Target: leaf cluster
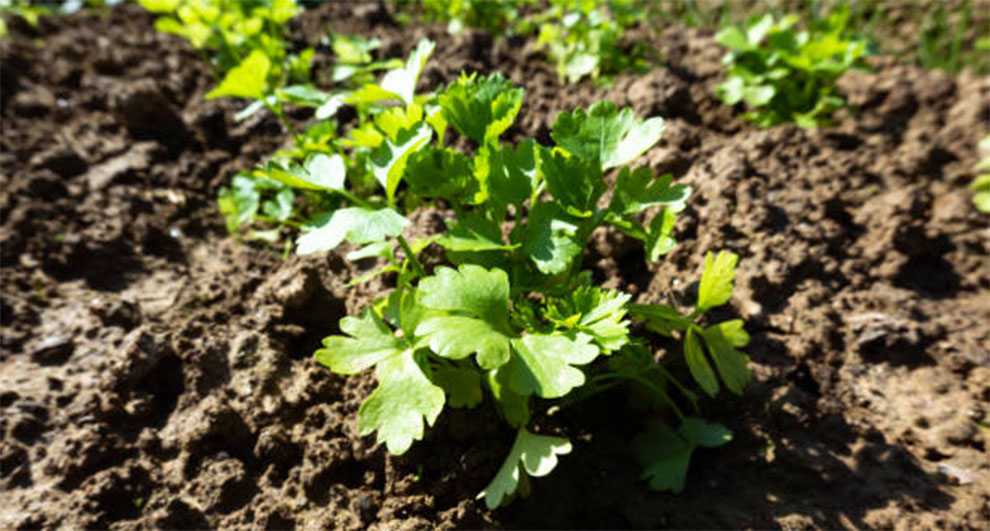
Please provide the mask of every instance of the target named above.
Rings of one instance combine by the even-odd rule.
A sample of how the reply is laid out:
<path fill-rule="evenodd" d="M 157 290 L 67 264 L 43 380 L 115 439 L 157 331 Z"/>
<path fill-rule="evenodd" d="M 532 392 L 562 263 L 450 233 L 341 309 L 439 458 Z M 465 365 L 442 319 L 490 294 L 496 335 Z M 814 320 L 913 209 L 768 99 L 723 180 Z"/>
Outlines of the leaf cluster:
<path fill-rule="evenodd" d="M 623 43 L 623 37 L 627 29 L 643 21 L 645 16 L 641 1 L 633 0 L 550 0 L 548 4 L 537 0 L 506 0 L 495 2 L 488 0 L 393 0 L 401 13 L 416 12 L 425 20 L 447 22 L 449 34 L 458 34 L 468 27 L 480 28 L 488 31 L 498 38 L 506 36 L 537 34 L 537 46 L 555 63 L 560 81 L 575 83 L 586 77 L 604 81 L 623 71 L 645 71 L 648 66 L 648 47 L 642 43 Z"/>
<path fill-rule="evenodd" d="M 716 395 L 720 380 L 730 391 L 739 393 L 749 376 L 745 355 L 737 350 L 749 339 L 738 320 L 703 327 L 695 323 L 706 310 L 729 301 L 736 255 L 709 256 L 695 310 L 686 316 L 669 306 L 630 304 L 630 295 L 593 286 L 590 273 L 581 269 L 583 251 L 594 228 L 609 225 L 642 242 L 651 261 L 673 249 L 673 226 L 692 190 L 631 163 L 658 141 L 664 129 L 661 117 L 642 120 L 606 101 L 559 115 L 551 130 L 552 148 L 528 139 L 508 145 L 501 141 L 522 107 L 523 92 L 500 75 L 463 74 L 422 105 L 407 86 L 385 81 L 355 91 L 349 102 L 380 97 L 384 92 L 403 103 L 374 115 L 379 144 L 367 159 L 384 204 L 348 195 L 323 224 L 313 225 L 298 239 L 298 253 L 331 250 L 345 241 L 363 246 L 349 257 L 379 256 L 388 259 L 381 271 L 397 272 L 396 289 L 360 314 L 341 319 L 340 334 L 327 337 L 315 358 L 335 372 L 348 375 L 374 368 L 379 384 L 358 411 L 360 433 L 373 434 L 393 453 L 405 453 L 446 408 L 494 407 L 517 434 L 512 450 L 491 484 L 479 495 L 493 508 L 528 490 L 527 476 L 545 475 L 571 446 L 567 439 L 536 434 L 531 425 L 534 410 L 550 401 L 589 396 L 622 382 L 650 397 L 645 402 L 688 423 L 683 402 L 698 410 L 697 396 L 668 373 L 630 330 L 631 317 L 652 329 L 683 338 L 691 374 L 707 394 Z M 434 202 L 456 213 L 443 232 L 410 244 L 402 236 L 410 209 Z M 419 251 L 432 243 L 442 249 L 447 264 L 428 272 L 418 259 Z M 414 50 L 405 68 L 422 63 L 426 56 Z M 668 473 L 651 467 L 650 477 Z M 468 141 L 451 143 L 454 134 Z"/>
<path fill-rule="evenodd" d="M 749 110 L 743 116 L 760 126 L 766 127 L 789 122 L 811 128 L 827 124 L 833 112 L 846 104 L 835 90 L 836 79 L 850 68 L 863 66 L 862 60 L 867 51 L 867 41 L 846 36 L 846 26 L 849 16 L 849 9 L 838 9 L 806 30 L 795 29 L 798 17 L 791 15 L 778 19 L 770 14 L 750 19 L 743 27 L 726 26 L 716 34 L 716 41 L 730 50 L 722 60 L 727 69 L 727 79 L 716 88 L 716 95 L 730 106 L 744 101 Z"/>
<path fill-rule="evenodd" d="M 397 200 L 399 176 L 411 152 L 426 142 L 437 112 L 432 95 L 415 95 L 415 87 L 422 68 L 434 47 L 432 42 L 423 39 L 414 49 L 407 60 L 373 60 L 371 53 L 380 43 L 357 38 L 332 35 L 332 43 L 339 56 L 332 75 L 344 88 L 325 91 L 309 86 L 291 86 L 278 91 L 276 96 L 299 105 L 314 107 L 316 122 L 294 136 L 292 147 L 277 152 L 251 171 L 239 174 L 230 187 L 222 189 L 218 201 L 230 232 L 237 234 L 256 222 L 306 229 L 307 233 L 298 239 L 297 252 L 304 253 L 328 250 L 345 240 L 354 243 L 371 243 L 340 229 L 341 223 L 362 224 L 366 218 L 381 221 L 396 218 L 379 212 L 382 208 L 393 209 Z M 345 105 L 355 108 L 358 120 L 341 135 L 335 116 Z M 356 256 L 390 256 L 392 247 L 375 241 L 375 247 L 359 252 Z M 272 233 L 250 229 L 247 236 L 253 240 L 259 231 L 265 236 Z M 379 81 L 374 81 L 373 72 L 386 70 Z M 242 115 L 252 112 L 257 103 L 242 111 Z M 339 213 L 347 202 L 355 207 Z M 395 228 L 386 232 L 395 237 Z M 279 199 L 276 210 L 272 199 Z M 265 212 L 266 203 L 272 212 Z"/>
<path fill-rule="evenodd" d="M 460 34 L 467 28 L 480 28 L 496 35 L 512 32 L 520 17 L 520 12 L 523 8 L 536 6 L 536 0 L 504 0 L 496 2 L 489 0 L 395 0 L 396 7 L 402 12 L 418 13 L 425 21 L 447 22 L 447 31 L 452 35 Z"/>
<path fill-rule="evenodd" d="M 649 48 L 641 41 L 624 46 L 622 38 L 628 28 L 643 20 L 644 15 L 639 2 L 632 0 L 610 0 L 603 2 L 592 0 L 552 0 L 550 9 L 534 17 L 530 23 L 538 26 L 537 43 L 555 64 L 560 80 L 575 83 L 586 77 L 605 80 L 624 71 L 645 72 L 648 68 L 647 54 Z"/>

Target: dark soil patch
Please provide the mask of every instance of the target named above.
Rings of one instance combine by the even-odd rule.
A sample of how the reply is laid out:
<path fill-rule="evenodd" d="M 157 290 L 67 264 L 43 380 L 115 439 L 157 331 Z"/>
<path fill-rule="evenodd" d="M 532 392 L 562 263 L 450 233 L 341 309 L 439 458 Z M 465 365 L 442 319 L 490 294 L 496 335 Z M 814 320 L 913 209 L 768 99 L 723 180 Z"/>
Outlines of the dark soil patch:
<path fill-rule="evenodd" d="M 734 308 L 749 324 L 754 381 L 744 397 L 705 403 L 706 413 L 737 433 L 732 445 L 696 455 L 685 493 L 675 496 L 647 491 L 626 449 L 635 414 L 618 394 L 558 420 L 576 446 L 551 476 L 534 482 L 534 494 L 494 513 L 472 499 L 499 466 L 512 437 L 489 410 L 445 412 L 427 439 L 399 458 L 357 435 L 355 410 L 374 384 L 371 375 L 340 378 L 309 358 L 316 342 L 387 286 L 344 287 L 358 271 L 338 255 L 282 259 L 227 239 L 213 201 L 217 190 L 239 169 L 248 168 L 285 140 L 276 120 L 261 115 L 236 125 L 237 102 L 202 100 L 212 80 L 196 55 L 178 39 L 152 31 L 150 17 L 134 6 L 117 7 L 105 18 L 81 14 L 46 20 L 36 34 L 15 25 L 13 38 L 0 43 L 3 127 L 0 133 L 0 341 L 0 488 L 4 489 L 0 525 L 11 528 L 444 527 L 568 528 L 989 527 L 990 501 L 987 418 L 990 413 L 990 231 L 965 190 L 990 118 L 990 80 L 965 74 L 955 77 L 876 59 L 873 73 L 849 73 L 841 88 L 858 112 L 842 114 L 837 128 L 815 132 L 788 126 L 756 131 L 712 97 L 721 51 L 705 33 L 675 27 L 643 35 L 659 47 L 668 65 L 641 76 L 621 76 L 610 89 L 556 85 L 556 73 L 524 43 L 495 42 L 479 32 L 451 38 L 440 27 L 399 29 L 374 5 L 327 4 L 292 23 L 297 38 L 315 41 L 326 27 L 380 36 L 389 55 L 403 54 L 422 35 L 439 41 L 423 84 L 447 83 L 462 70 L 501 71 L 526 89 L 526 103 L 509 139 L 546 138 L 556 112 L 605 98 L 669 120 L 665 137 L 645 158 L 656 171 L 670 171 L 697 190 L 678 228 L 681 246 L 659 264 L 645 264 L 635 246 L 607 230 L 596 236 L 585 259 L 603 285 L 628 289 L 642 301 L 685 302 L 706 250 L 731 249 L 741 255 Z"/>

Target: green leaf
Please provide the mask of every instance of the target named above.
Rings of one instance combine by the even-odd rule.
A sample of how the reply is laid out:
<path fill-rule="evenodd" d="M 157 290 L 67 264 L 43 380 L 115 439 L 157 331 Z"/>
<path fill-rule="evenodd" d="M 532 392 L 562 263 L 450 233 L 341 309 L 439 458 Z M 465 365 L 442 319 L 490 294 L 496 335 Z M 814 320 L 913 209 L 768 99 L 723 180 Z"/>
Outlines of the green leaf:
<path fill-rule="evenodd" d="M 478 364 L 485 369 L 497 368 L 508 361 L 510 356 L 509 341 L 513 334 L 509 322 L 509 285 L 507 275 L 500 269 L 489 270 L 475 265 L 464 265 L 456 270 L 446 267 L 438 267 L 434 275 L 421 280 L 419 287 L 422 305 L 434 311 L 422 320 L 414 333 L 427 339 L 430 349 L 441 356 L 459 360 L 476 352 Z"/>
<path fill-rule="evenodd" d="M 267 82 L 267 77 L 272 64 L 269 59 L 261 50 L 253 50 L 242 62 L 227 72 L 220 84 L 205 96 L 207 100 L 225 96 L 256 99 L 260 100 L 264 98 Z"/>
<path fill-rule="evenodd" d="M 658 141 L 664 130 L 664 122 L 662 118 L 656 117 L 643 122 L 635 119 L 632 109 L 626 107 L 620 112 L 614 104 L 608 101 L 600 101 L 591 105 L 586 113 L 583 109 L 578 109 L 572 113 L 560 113 L 551 131 L 551 136 L 558 146 L 583 159 L 599 164 L 601 169 L 605 170 L 631 162 Z"/>
<path fill-rule="evenodd" d="M 558 398 L 564 396 L 574 388 L 584 384 L 585 378 L 583 371 L 573 366 L 591 363 L 599 354 L 598 348 L 591 344 L 588 336 L 579 333 L 576 338 L 559 335 L 530 334 L 511 340 L 515 355 L 510 363 L 509 368 L 511 375 L 510 379 L 513 389 L 522 395 L 536 394 L 543 398 Z"/>
<path fill-rule="evenodd" d="M 278 157 L 270 159 L 255 172 L 294 188 L 317 190 L 343 190 L 346 173 L 346 168 L 341 154 L 328 155 L 319 153 L 309 157 L 302 166 L 294 160 Z"/>
<path fill-rule="evenodd" d="M 538 145 L 530 138 L 518 144 L 514 147 L 507 145 L 498 149 L 486 145 L 480 148 L 474 160 L 475 176 L 492 199 L 502 205 L 513 204 L 519 206 L 530 197 L 537 180 L 537 154 Z"/>
<path fill-rule="evenodd" d="M 312 107 L 318 107 L 330 98 L 330 95 L 308 84 L 298 84 L 285 87 L 277 91 L 278 96 L 284 101 L 301 105 Z"/>
<path fill-rule="evenodd" d="M 749 42 L 752 46 L 757 46 L 759 44 L 775 25 L 775 21 L 773 15 L 768 13 L 762 17 L 747 24 L 746 37 Z"/>
<path fill-rule="evenodd" d="M 746 37 L 740 29 L 734 26 L 726 26 L 719 31 L 715 36 L 715 41 L 719 44 L 727 48 L 734 50 L 746 50 L 750 49 L 750 44 Z"/>
<path fill-rule="evenodd" d="M 554 198 L 572 214 L 583 217 L 590 216 L 606 187 L 597 163 L 567 154 L 558 149 L 551 150 L 539 147 L 538 154 L 539 171 L 546 181 L 547 187 Z"/>
<path fill-rule="evenodd" d="M 521 252 L 532 260 L 540 271 L 545 274 L 556 274 L 565 271 L 583 251 L 583 245 L 576 240 L 578 226 L 566 220 L 555 203 L 539 202 L 532 208 L 528 222 L 524 229 L 525 235 Z"/>
<path fill-rule="evenodd" d="M 425 63 L 433 52 L 436 44 L 427 39 L 421 39 L 410 54 L 404 66 L 387 72 L 380 82 L 380 86 L 383 90 L 396 95 L 407 105 L 412 104 L 416 86 L 419 76 Z"/>
<path fill-rule="evenodd" d="M 670 428 L 666 423 L 655 421 L 648 423 L 646 430 L 634 439 L 633 445 L 636 458 L 644 468 L 640 478 L 648 480 L 649 488 L 658 491 L 666 490 L 679 494 L 684 488 L 691 455 L 697 446 L 718 447 L 732 440 L 732 433 L 722 425 L 705 421 L 694 417 L 687 417 L 676 431 Z"/>
<path fill-rule="evenodd" d="M 743 88 L 742 93 L 743 98 L 750 107 L 759 107 L 767 104 L 772 100 L 776 93 L 775 87 L 771 85 L 762 85 L 758 86 L 747 86 Z"/>
<path fill-rule="evenodd" d="M 437 237 L 436 242 L 447 250 L 457 252 L 477 252 L 511 250 L 517 248 L 520 244 L 510 245 L 505 244 L 502 238 L 501 228 L 495 223 L 481 216 L 475 211 L 464 212 L 460 219 L 451 224 L 445 236 Z"/>
<path fill-rule="evenodd" d="M 745 82 L 743 78 L 739 76 L 730 76 L 726 81 L 718 85 L 716 89 L 716 93 L 723 102 L 729 105 L 734 105 L 743 100 L 745 87 Z"/>
<path fill-rule="evenodd" d="M 304 166 L 306 171 L 306 181 L 320 188 L 332 190 L 343 190 L 346 172 L 346 167 L 342 156 L 339 154 L 328 155 L 320 153 L 312 156 L 307 160 Z"/>
<path fill-rule="evenodd" d="M 478 79 L 474 73 L 470 75 L 462 74 L 460 78 L 438 96 L 438 101 L 448 122 L 462 134 L 481 144 L 497 141 L 498 137 L 512 125 L 522 104 L 523 92 L 522 88 L 514 88 L 511 82 L 505 79 L 500 72 Z"/>
<path fill-rule="evenodd" d="M 218 198 L 218 206 L 221 212 L 225 216 L 227 231 L 233 234 L 243 225 L 252 221 L 257 213 L 261 202 L 261 195 L 257 188 L 256 179 L 239 173 L 231 180 L 231 188 L 221 188 Z"/>
<path fill-rule="evenodd" d="M 652 219 L 650 223 L 645 246 L 648 260 L 654 262 L 658 260 L 660 256 L 665 255 L 675 248 L 676 242 L 673 236 L 673 231 L 675 226 L 678 209 L 681 205 L 665 208 Z"/>
<path fill-rule="evenodd" d="M 356 105 L 370 103 L 377 103 L 381 101 L 394 99 L 399 100 L 403 99 L 399 95 L 389 91 L 376 84 L 367 84 L 360 88 L 350 93 L 346 98 L 347 103 Z"/>
<path fill-rule="evenodd" d="M 721 334 L 732 347 L 745 347 L 750 342 L 750 337 L 744 328 L 744 321 L 740 319 L 732 319 L 734 320 L 724 321 L 715 325 L 710 328 L 718 328 Z"/>
<path fill-rule="evenodd" d="M 357 244 L 368 244 L 399 235 L 408 224 L 408 220 L 391 209 L 387 208 L 376 210 L 359 207 L 351 207 L 335 211 L 324 223 L 313 227 L 297 239 L 297 254 L 306 254 L 334 249 L 344 240 Z"/>
<path fill-rule="evenodd" d="M 735 267 L 739 256 L 729 251 L 721 251 L 713 258 L 711 251 L 706 254 L 704 270 L 701 278 L 698 295 L 697 310 L 702 311 L 727 303 L 731 297 L 735 272 Z"/>
<path fill-rule="evenodd" d="M 448 396 L 447 403 L 452 407 L 458 408 L 462 407 L 473 408 L 482 402 L 482 393 L 479 374 L 476 370 L 469 368 L 439 367 L 433 371 L 432 379 L 434 383 L 444 389 Z"/>
<path fill-rule="evenodd" d="M 380 241 L 373 242 L 357 250 L 349 252 L 345 257 L 348 261 L 357 261 L 362 259 L 375 257 L 379 258 L 388 259 L 394 257 L 395 241 Z"/>
<path fill-rule="evenodd" d="M 701 345 L 692 327 L 688 329 L 683 342 L 683 351 L 684 357 L 692 376 L 706 394 L 713 397 L 717 395 L 719 388 L 718 381 L 714 372 L 705 355 Z"/>
<path fill-rule="evenodd" d="M 509 357 L 509 336 L 505 333 L 486 321 L 472 317 L 442 314 L 443 315 L 427 315 L 415 330 L 416 335 L 427 338 L 429 348 L 439 356 L 451 359 L 462 359 L 476 352 L 479 365 L 485 368 L 492 368 L 502 365 Z"/>
<path fill-rule="evenodd" d="M 294 194 L 291 189 L 286 188 L 279 191 L 273 199 L 265 200 L 262 204 L 262 212 L 269 217 L 279 221 L 285 221 L 291 216 L 293 209 Z"/>
<path fill-rule="evenodd" d="M 365 370 L 390 357 L 399 355 L 404 349 L 401 342 L 375 312 L 367 307 L 358 317 L 348 316 L 340 320 L 340 329 L 348 336 L 334 335 L 323 339 L 324 348 L 317 350 L 315 354 L 316 360 L 338 374 L 355 374 Z"/>
<path fill-rule="evenodd" d="M 479 188 L 471 167 L 471 161 L 461 153 L 450 149 L 427 146 L 409 156 L 404 179 L 414 194 L 424 197 L 436 197 L 450 199 L 471 198 L 478 192 Z"/>
<path fill-rule="evenodd" d="M 654 206 L 673 206 L 677 209 L 683 206 L 693 190 L 689 186 L 681 184 L 672 186 L 673 176 L 667 173 L 655 179 L 651 170 L 643 167 L 632 170 L 625 167 L 620 170 L 616 182 L 613 196 L 609 206 L 609 210 L 621 214 L 638 212 Z"/>
<path fill-rule="evenodd" d="M 581 286 L 565 297 L 548 300 L 545 317 L 561 329 L 578 331 L 590 335 L 598 346 L 607 351 L 618 350 L 628 342 L 628 321 L 624 320 L 626 313 L 625 306 L 632 296 L 613 290 L 607 290 L 590 286 Z"/>
<path fill-rule="evenodd" d="M 571 443 L 565 438 L 532 434 L 524 428 L 520 427 L 517 436 L 508 456 L 492 481 L 476 498 L 484 499 L 488 508 L 492 510 L 507 502 L 516 491 L 521 489 L 526 474 L 533 477 L 541 477 L 550 473 L 556 466 L 558 462 L 557 456 L 568 454 L 572 449 Z"/>
<path fill-rule="evenodd" d="M 400 133 L 415 127 L 423 120 L 423 107 L 418 104 L 412 104 L 407 106 L 397 106 L 388 108 L 380 112 L 374 116 L 374 122 L 378 129 L 384 133 L 390 140 L 397 141 Z"/>
<path fill-rule="evenodd" d="M 330 96 L 317 107 L 314 116 L 317 120 L 326 120 L 336 115 L 337 111 L 345 105 L 347 97 L 347 95 L 338 93 Z"/>
<path fill-rule="evenodd" d="M 394 194 L 403 176 L 409 157 L 429 141 L 432 136 L 432 130 L 428 124 L 420 123 L 417 127 L 400 132 L 395 143 L 390 139 L 386 139 L 370 156 L 372 168 L 372 173 L 385 190 L 387 198 L 391 205 L 394 201 Z"/>
<path fill-rule="evenodd" d="M 181 0 L 139 0 L 140 5 L 147 10 L 153 13 L 170 13 L 176 10 L 179 6 Z"/>
<path fill-rule="evenodd" d="M 734 394 L 741 395 L 750 378 L 748 366 L 749 357 L 734 348 L 736 346 L 742 346 L 748 343 L 749 337 L 742 328 L 742 320 L 734 320 L 707 327 L 702 333 L 720 376 L 726 387 Z"/>
<path fill-rule="evenodd" d="M 970 190 L 974 192 L 973 201 L 978 210 L 985 213 L 990 213 L 990 174 L 984 174 L 979 176 L 970 184 Z M 990 158 L 984 158 L 980 163 L 990 163 Z M 982 149 L 984 142 L 990 138 L 986 137 L 980 144 Z"/>
<path fill-rule="evenodd" d="M 420 288 L 423 304 L 432 309 L 469 313 L 507 328 L 509 308 L 509 284 L 507 274 L 499 269 L 488 270 L 482 267 L 471 265 L 464 265 L 455 270 L 448 267 L 439 267 L 434 275 L 421 281 Z"/>
<path fill-rule="evenodd" d="M 377 430 L 377 443 L 385 443 L 390 453 L 398 456 L 408 450 L 414 440 L 422 439 L 424 431 L 423 421 L 432 426 L 443 409 L 445 398 L 443 389 L 432 384 L 417 362 L 411 350 L 406 350 L 400 354 L 380 361 L 375 368 L 379 383 L 375 391 L 363 402 L 359 410 L 359 430 L 362 437 Z"/>
<path fill-rule="evenodd" d="M 528 404 L 528 398 L 516 392 L 510 384 L 511 375 L 508 366 L 504 365 L 496 369 L 490 370 L 486 373 L 486 381 L 499 409 L 508 424 L 513 427 L 521 427 L 528 423 L 530 418 L 530 412 Z"/>

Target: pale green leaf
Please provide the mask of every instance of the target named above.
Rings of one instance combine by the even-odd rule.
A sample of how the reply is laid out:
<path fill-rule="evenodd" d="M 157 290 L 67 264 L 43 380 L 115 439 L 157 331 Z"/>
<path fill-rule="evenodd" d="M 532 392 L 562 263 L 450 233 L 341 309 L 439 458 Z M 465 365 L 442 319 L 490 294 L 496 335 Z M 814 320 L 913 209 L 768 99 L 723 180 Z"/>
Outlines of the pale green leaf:
<path fill-rule="evenodd" d="M 435 43 L 427 39 L 422 39 L 412 51 L 403 67 L 387 72 L 380 82 L 381 89 L 396 95 L 406 104 L 412 104 L 417 82 L 423 67 L 435 48 Z"/>
<path fill-rule="evenodd" d="M 739 256 L 729 251 L 721 251 L 713 257 L 711 252 L 706 253 L 705 264 L 699 287 L 697 307 L 698 311 L 704 311 L 710 308 L 726 304 L 731 297 L 735 272 L 735 267 Z"/>
<path fill-rule="evenodd" d="M 726 26 L 719 31 L 715 36 L 715 41 L 719 44 L 727 48 L 734 50 L 746 50 L 750 48 L 750 44 L 746 37 L 740 29 L 734 26 Z"/>
<path fill-rule="evenodd" d="M 508 456 L 492 481 L 476 498 L 484 500 L 489 509 L 496 509 L 514 495 L 524 479 L 524 474 L 534 477 L 541 477 L 550 473 L 556 466 L 558 462 L 557 456 L 568 454 L 572 449 L 571 443 L 565 438 L 539 435 L 534 434 L 520 427 L 517 436 Z"/>
<path fill-rule="evenodd" d="M 371 309 L 366 308 L 361 315 L 344 317 L 340 322 L 341 331 L 348 335 L 332 335 L 323 340 L 324 348 L 317 350 L 315 356 L 317 361 L 339 374 L 355 374 L 371 367 L 383 360 L 401 353 L 403 349 L 402 345 L 385 323 Z"/>
<path fill-rule="evenodd" d="M 393 210 L 386 208 L 375 210 L 359 207 L 351 207 L 335 211 L 323 224 L 315 226 L 297 239 L 297 254 L 305 254 L 326 251 L 336 248 L 344 240 L 358 244 L 368 244 L 399 235 L 409 221 Z"/>
<path fill-rule="evenodd" d="M 308 182 L 322 188 L 332 190 L 342 190 L 344 186 L 346 171 L 346 167 L 342 156 L 339 154 L 328 155 L 320 153 L 312 156 L 308 159 L 304 165 Z"/>
<path fill-rule="evenodd" d="M 153 13 L 170 13 L 176 10 L 182 0 L 139 0 L 140 5 L 147 10 Z"/>
<path fill-rule="evenodd" d="M 412 351 L 407 350 L 396 356 L 380 361 L 375 368 L 379 386 L 362 404 L 359 410 L 359 432 L 363 436 L 377 430 L 377 442 L 385 443 L 390 453 L 398 455 L 408 450 L 414 440 L 422 439 L 424 431 L 423 421 L 432 426 L 444 407 L 445 395 L 443 389 L 431 383 L 417 362 Z"/>
<path fill-rule="evenodd" d="M 372 173 L 385 190 L 387 198 L 390 204 L 394 201 L 394 194 L 403 176 L 409 157 L 429 141 L 432 136 L 432 129 L 427 123 L 421 123 L 416 127 L 399 133 L 395 142 L 388 138 L 371 154 Z"/>
<path fill-rule="evenodd" d="M 206 95 L 207 100 L 225 96 L 245 98 L 263 99 L 265 95 L 268 74 L 271 67 L 271 63 L 268 57 L 260 50 L 253 50 L 241 63 L 229 70 L 219 85 Z"/>
<path fill-rule="evenodd" d="M 416 335 L 426 337 L 429 348 L 439 356 L 452 359 L 462 359 L 474 353 L 478 354 L 478 364 L 484 368 L 493 368 L 504 364 L 509 358 L 509 336 L 486 321 L 473 317 L 443 314 L 445 315 L 429 315 L 422 320 L 415 331 Z"/>

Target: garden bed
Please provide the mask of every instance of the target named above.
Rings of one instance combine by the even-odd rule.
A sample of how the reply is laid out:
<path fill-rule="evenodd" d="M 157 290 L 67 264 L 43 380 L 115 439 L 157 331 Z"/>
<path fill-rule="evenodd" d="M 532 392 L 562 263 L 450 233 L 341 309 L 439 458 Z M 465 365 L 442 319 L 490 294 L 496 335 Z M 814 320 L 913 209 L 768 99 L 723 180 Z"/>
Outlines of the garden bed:
<path fill-rule="evenodd" d="M 580 528 L 987 527 L 990 523 L 990 465 L 986 458 L 990 409 L 990 229 L 966 191 L 990 117 L 990 79 L 926 71 L 877 56 L 870 72 L 848 72 L 838 86 L 856 112 L 841 110 L 832 129 L 754 128 L 714 97 L 723 51 L 706 32 L 672 26 L 633 35 L 654 43 L 665 63 L 644 74 L 620 74 L 609 88 L 558 84 L 556 73 L 524 40 L 499 41 L 474 30 L 451 38 L 441 25 L 400 28 L 375 4 L 330 4 L 306 12 L 291 24 L 293 38 L 316 42 L 326 29 L 382 38 L 385 56 L 404 56 L 421 36 L 438 44 L 420 83 L 431 88 L 452 81 L 462 71 L 501 72 L 526 91 L 522 112 L 506 139 L 534 138 L 546 144 L 556 113 L 604 99 L 668 121 L 663 138 L 643 158 L 656 173 L 670 172 L 696 190 L 676 228 L 679 245 L 671 255 L 649 265 L 640 246 L 611 230 L 596 232 L 583 260 L 599 285 L 625 289 L 642 302 L 688 302 L 706 252 L 728 249 L 740 254 L 732 312 L 746 320 L 753 380 L 742 397 L 703 403 L 707 415 L 736 433 L 731 444 L 695 455 L 683 494 L 659 494 L 646 489 L 626 445 L 632 433 L 624 395 L 616 394 L 560 412 L 557 421 L 576 446 L 551 476 L 534 480 L 532 495 L 496 512 L 473 500 L 499 468 L 514 435 L 486 410 L 447 410 L 424 440 L 398 458 L 356 431 L 356 409 L 375 385 L 372 374 L 339 377 L 311 359 L 321 339 L 389 287 L 389 276 L 352 289 L 345 284 L 368 268 L 334 253 L 282 259 L 271 249 L 241 244 L 228 237 L 214 198 L 235 172 L 251 167 L 286 140 L 277 119 L 261 114 L 236 124 L 231 117 L 243 105 L 233 100 L 203 100 L 214 81 L 194 51 L 178 38 L 152 31 L 152 17 L 136 6 L 117 6 L 105 17 L 83 14 L 44 19 L 39 29 L 15 25 L 0 46 L 2 96 L 0 269 L 2 273 L 0 419 L 0 527 L 25 528 L 434 527 Z M 425 210 L 414 215 L 415 231 L 431 232 L 445 213 Z M 318 51 L 316 73 L 331 60 Z"/>

